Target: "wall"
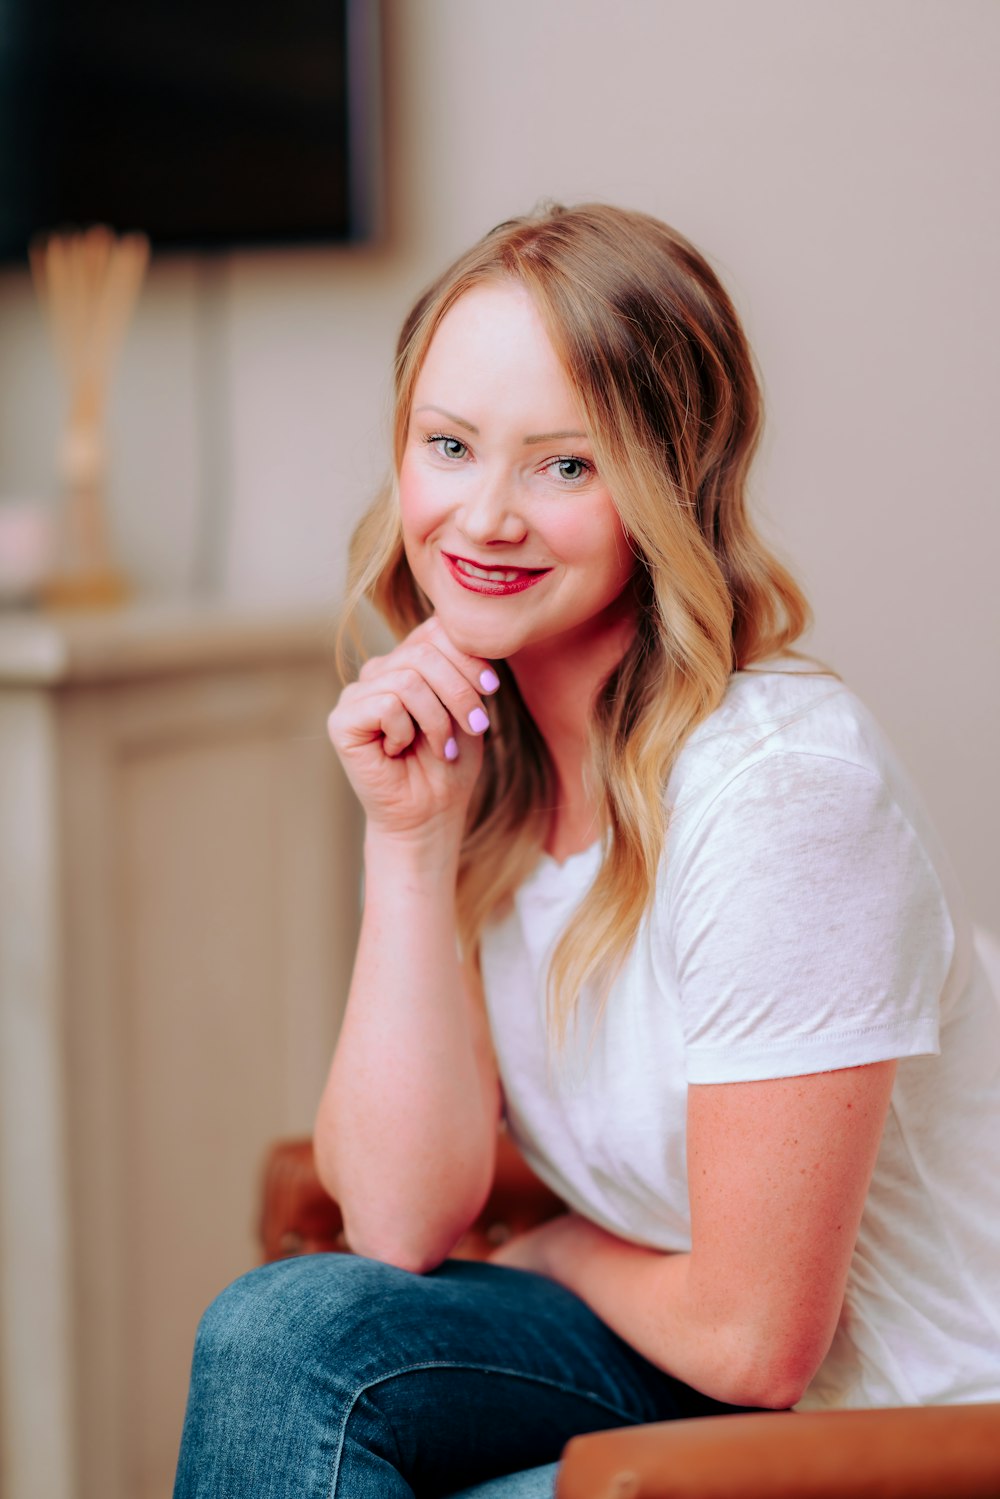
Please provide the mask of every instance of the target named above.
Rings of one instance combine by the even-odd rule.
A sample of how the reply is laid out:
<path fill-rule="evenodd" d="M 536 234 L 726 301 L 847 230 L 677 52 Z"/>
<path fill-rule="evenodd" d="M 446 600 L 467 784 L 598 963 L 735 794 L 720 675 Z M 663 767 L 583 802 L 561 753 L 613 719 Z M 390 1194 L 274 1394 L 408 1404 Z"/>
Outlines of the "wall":
<path fill-rule="evenodd" d="M 336 601 L 349 529 L 384 464 L 387 373 L 395 329 L 412 295 L 442 262 L 493 223 L 545 197 L 616 200 L 665 216 L 709 252 L 738 300 L 764 371 L 771 425 L 756 485 L 767 528 L 807 585 L 819 620 L 811 642 L 874 706 L 923 790 L 980 917 L 1000 928 L 1000 811 L 993 787 L 1000 746 L 997 682 L 999 515 L 988 435 L 997 405 L 996 195 L 991 190 L 997 142 L 996 72 L 1000 11 L 990 0 L 698 0 L 544 0 L 387 0 L 387 239 L 378 251 L 290 251 L 154 265 L 117 382 L 113 421 L 116 461 L 112 499 L 122 555 L 146 588 L 181 592 L 211 585 L 238 599 Z M 57 403 L 26 271 L 0 274 L 0 492 L 46 489 Z"/>

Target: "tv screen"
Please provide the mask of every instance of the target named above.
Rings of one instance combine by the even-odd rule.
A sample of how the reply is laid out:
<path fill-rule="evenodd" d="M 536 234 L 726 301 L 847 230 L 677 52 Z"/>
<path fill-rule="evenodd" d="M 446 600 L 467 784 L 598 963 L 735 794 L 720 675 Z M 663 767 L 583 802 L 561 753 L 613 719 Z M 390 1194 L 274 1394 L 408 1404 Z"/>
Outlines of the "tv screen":
<path fill-rule="evenodd" d="M 120 233 L 141 229 L 158 251 L 366 239 L 375 232 L 379 103 L 378 0 L 0 0 L 0 259 L 26 259 L 28 242 L 35 234 L 104 222 Z"/>

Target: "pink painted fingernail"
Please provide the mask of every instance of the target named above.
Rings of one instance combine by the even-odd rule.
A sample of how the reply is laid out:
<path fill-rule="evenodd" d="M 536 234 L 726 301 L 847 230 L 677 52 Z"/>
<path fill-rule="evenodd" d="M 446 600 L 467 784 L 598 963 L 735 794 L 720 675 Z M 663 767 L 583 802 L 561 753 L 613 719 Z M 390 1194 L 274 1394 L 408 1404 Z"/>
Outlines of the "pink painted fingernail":
<path fill-rule="evenodd" d="M 491 668 L 486 668 L 481 673 L 479 679 L 484 691 L 491 692 L 495 691 L 500 685 L 500 680 L 497 674 Z"/>
<path fill-rule="evenodd" d="M 475 733 L 480 733 L 485 731 L 489 726 L 489 720 L 488 716 L 484 710 L 478 707 L 469 714 L 469 723 L 471 730 Z"/>
<path fill-rule="evenodd" d="M 446 742 L 444 749 L 444 753 L 447 760 L 453 761 L 458 758 L 459 751 L 458 744 L 454 738 L 450 737 Z"/>

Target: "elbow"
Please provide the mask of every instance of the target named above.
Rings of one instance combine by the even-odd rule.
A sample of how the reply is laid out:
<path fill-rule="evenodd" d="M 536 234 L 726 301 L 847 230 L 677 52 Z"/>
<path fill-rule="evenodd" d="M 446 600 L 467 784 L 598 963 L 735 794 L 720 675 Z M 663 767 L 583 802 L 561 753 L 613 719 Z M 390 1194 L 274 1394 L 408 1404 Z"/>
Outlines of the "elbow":
<path fill-rule="evenodd" d="M 353 1252 L 417 1274 L 425 1274 L 437 1268 L 449 1255 L 482 1211 L 489 1192 L 489 1184 L 476 1183 L 474 1197 L 467 1189 L 461 1192 L 445 1190 L 445 1183 L 439 1181 L 433 1191 L 404 1207 L 396 1197 L 341 1205 L 346 1241 Z"/>
<path fill-rule="evenodd" d="M 356 1216 L 341 1205 L 344 1227 L 344 1237 L 351 1252 L 417 1274 L 425 1274 L 437 1268 L 450 1254 L 477 1216 L 476 1212 L 467 1211 L 439 1219 L 416 1213 L 408 1224 L 396 1211 L 387 1216 L 370 1213 Z"/>
<path fill-rule="evenodd" d="M 345 1238 L 351 1253 L 418 1275 L 426 1274 L 436 1268 L 447 1256 L 447 1249 L 440 1253 L 432 1252 L 429 1247 L 424 1248 L 391 1240 L 381 1240 L 375 1237 L 367 1238 L 362 1234 L 355 1236 L 349 1224 L 345 1224 Z"/>
<path fill-rule="evenodd" d="M 743 1295 L 720 1297 L 712 1285 L 712 1295 L 694 1303 L 701 1347 L 706 1360 L 703 1382 L 691 1380 L 702 1392 L 725 1404 L 763 1410 L 789 1410 L 801 1401 L 827 1355 L 836 1329 L 836 1318 L 789 1296 L 768 1294 L 768 1285 L 759 1283 Z"/>
<path fill-rule="evenodd" d="M 337 1205 L 341 1215 L 343 1238 L 348 1250 L 353 1254 L 421 1274 L 435 1267 L 445 1255 L 435 1258 L 432 1253 L 419 1251 L 415 1245 L 402 1243 L 398 1235 L 383 1225 L 364 1221 L 370 1214 L 362 1214 L 359 1222 L 349 1191 L 343 1194 L 336 1170 L 334 1152 L 327 1148 L 328 1134 L 317 1120 L 313 1135 L 313 1157 L 316 1176 L 324 1191 Z"/>
<path fill-rule="evenodd" d="M 339 1141 L 321 1105 L 313 1130 L 313 1157 L 317 1179 L 340 1210 L 345 1242 L 352 1253 L 422 1275 L 440 1266 L 482 1210 L 491 1189 L 495 1155 L 495 1134 L 491 1142 L 492 1150 L 464 1153 L 451 1165 L 440 1165 L 432 1153 L 422 1152 L 418 1160 L 402 1154 L 399 1159 L 373 1170 L 369 1155 L 359 1161 L 341 1135 Z"/>
<path fill-rule="evenodd" d="M 733 1360 L 726 1369 L 724 1392 L 711 1392 L 727 1404 L 780 1411 L 791 1409 L 801 1400 L 818 1369 L 821 1361 L 811 1349 L 799 1348 L 781 1349 L 773 1345 L 758 1348 L 747 1358 Z"/>
<path fill-rule="evenodd" d="M 790 1373 L 785 1375 L 778 1371 L 769 1377 L 750 1377 L 738 1387 L 738 1399 L 730 1394 L 727 1403 L 758 1409 L 780 1411 L 791 1410 L 804 1395 L 810 1381 L 796 1378 Z"/>
<path fill-rule="evenodd" d="M 371 1183 L 351 1184 L 336 1172 L 333 1154 L 323 1152 L 318 1133 L 314 1138 L 315 1173 L 324 1190 L 338 1204 L 344 1241 L 351 1253 L 418 1274 L 427 1273 L 442 1264 L 481 1210 L 489 1189 L 478 1192 L 474 1200 L 466 1196 L 449 1203 L 446 1194 L 431 1194 L 430 1204 L 420 1200 L 403 1202 L 398 1191 L 374 1189 Z"/>

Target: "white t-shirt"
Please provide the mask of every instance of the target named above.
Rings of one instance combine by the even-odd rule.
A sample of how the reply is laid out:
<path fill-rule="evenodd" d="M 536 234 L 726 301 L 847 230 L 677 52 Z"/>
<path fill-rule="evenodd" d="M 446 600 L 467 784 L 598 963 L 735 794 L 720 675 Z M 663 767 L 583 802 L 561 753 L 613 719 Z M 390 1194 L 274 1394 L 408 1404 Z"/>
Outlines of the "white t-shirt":
<path fill-rule="evenodd" d="M 1000 1397 L 1000 1011 L 976 953 L 957 884 L 909 781 L 867 710 L 842 684 L 791 659 L 734 675 L 723 703 L 693 734 L 678 757 L 666 791 L 671 817 L 656 895 L 594 1031 L 594 994 L 584 990 L 576 1038 L 562 1061 L 550 1061 L 545 1034 L 545 979 L 550 952 L 601 863 L 599 844 L 559 864 L 544 854 L 505 914 L 488 925 L 481 944 L 484 984 L 510 1131 L 537 1174 L 577 1211 L 625 1239 L 665 1250 L 691 1249 L 685 1138 L 687 1085 L 794 1076 L 895 1058 L 901 1059 L 833 1346 L 798 1408 L 967 1402 Z"/>

